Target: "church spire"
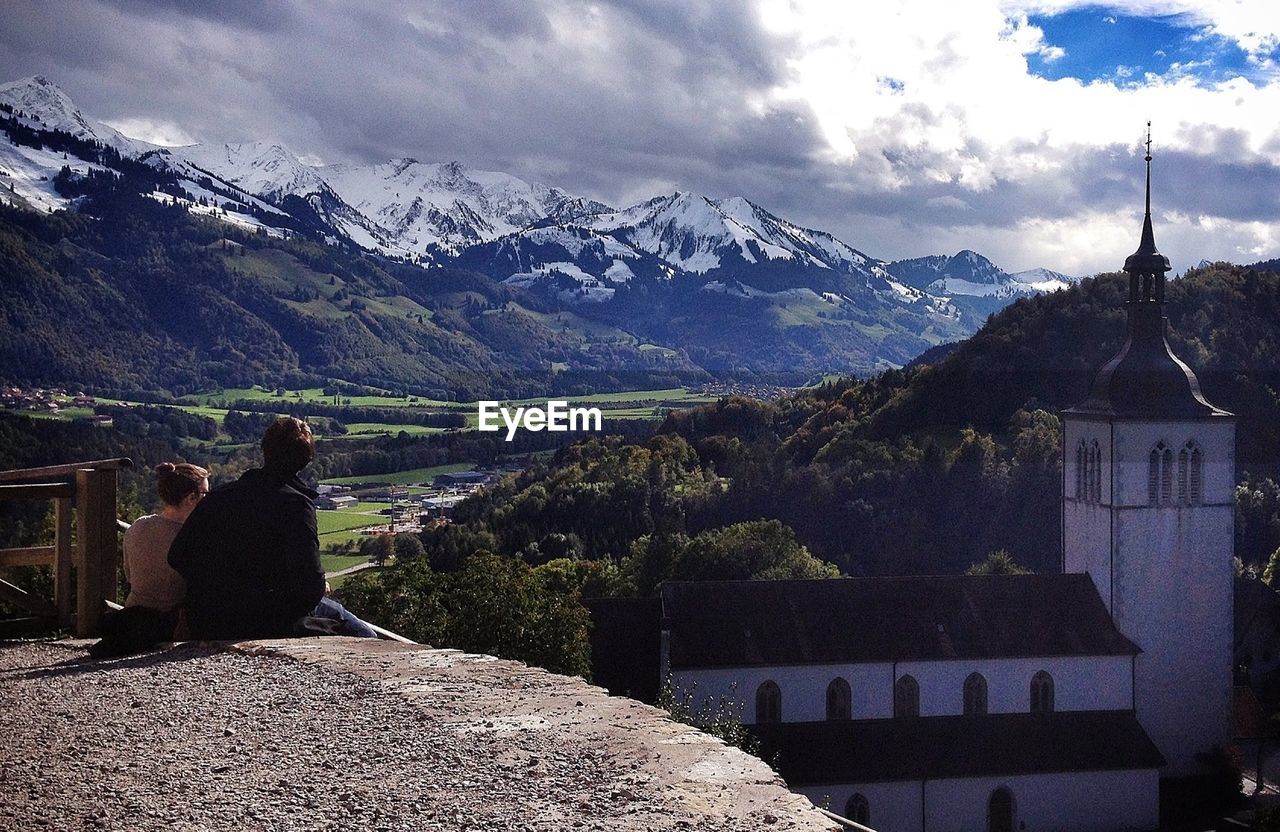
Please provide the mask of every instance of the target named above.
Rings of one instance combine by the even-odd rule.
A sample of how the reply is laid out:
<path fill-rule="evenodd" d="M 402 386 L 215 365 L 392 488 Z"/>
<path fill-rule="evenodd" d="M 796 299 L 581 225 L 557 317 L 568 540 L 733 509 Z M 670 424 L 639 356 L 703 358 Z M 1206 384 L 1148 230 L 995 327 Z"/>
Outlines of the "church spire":
<path fill-rule="evenodd" d="M 1170 260 L 1156 249 L 1151 213 L 1151 147 L 1149 121 L 1146 145 L 1146 199 L 1144 220 L 1139 248 L 1125 260 L 1124 269 L 1129 275 L 1129 290 L 1127 304 L 1127 338 L 1119 352 L 1097 374 L 1087 400 L 1067 412 L 1129 418 L 1193 418 L 1230 415 L 1205 400 L 1194 372 L 1172 353 L 1165 336 L 1167 322 L 1163 314 L 1165 275 L 1170 269 Z"/>
<path fill-rule="evenodd" d="M 1147 122 L 1146 147 L 1146 190 L 1144 222 L 1138 249 L 1126 259 L 1124 270 L 1130 274 L 1130 288 L 1128 300 L 1129 304 L 1146 303 L 1162 304 L 1164 299 L 1164 274 L 1170 270 L 1170 263 L 1167 257 L 1161 254 L 1156 247 L 1151 216 L 1151 123 Z"/>

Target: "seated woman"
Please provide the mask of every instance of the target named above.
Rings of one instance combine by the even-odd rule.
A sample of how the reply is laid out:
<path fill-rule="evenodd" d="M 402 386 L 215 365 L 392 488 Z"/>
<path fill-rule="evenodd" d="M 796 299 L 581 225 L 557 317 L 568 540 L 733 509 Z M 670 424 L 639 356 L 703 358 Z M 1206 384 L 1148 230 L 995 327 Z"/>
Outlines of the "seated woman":
<path fill-rule="evenodd" d="M 102 623 L 103 638 L 89 650 L 96 659 L 124 655 L 145 650 L 160 642 L 172 640 L 178 627 L 179 611 L 187 592 L 183 577 L 168 565 L 167 556 L 170 545 L 191 512 L 209 489 L 208 470 L 190 463 L 166 463 L 156 466 L 157 491 L 162 504 L 159 512 L 139 517 L 123 536 L 124 572 L 130 588 L 123 611 L 105 614 Z"/>
<path fill-rule="evenodd" d="M 168 613 L 177 610 L 185 599 L 186 585 L 181 575 L 168 564 L 167 557 L 170 545 L 198 502 L 209 491 L 208 470 L 188 463 L 165 463 L 156 466 L 157 490 L 163 505 L 159 512 L 138 518 L 124 535 L 124 572 L 131 589 L 125 601 L 125 607 L 141 606 Z"/>

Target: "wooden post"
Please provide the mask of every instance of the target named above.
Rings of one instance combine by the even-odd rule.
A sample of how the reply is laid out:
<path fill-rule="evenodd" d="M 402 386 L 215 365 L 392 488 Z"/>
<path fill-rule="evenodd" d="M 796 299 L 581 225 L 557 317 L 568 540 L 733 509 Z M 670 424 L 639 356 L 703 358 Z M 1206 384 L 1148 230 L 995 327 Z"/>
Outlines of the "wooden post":
<path fill-rule="evenodd" d="M 119 603 L 119 573 L 121 566 L 121 541 L 118 520 L 117 490 L 118 482 L 118 472 L 114 469 L 97 469 L 96 473 L 99 478 L 102 517 L 101 541 L 102 599 L 114 603 Z"/>
<path fill-rule="evenodd" d="M 55 499 L 55 550 L 53 567 L 54 587 L 54 600 L 57 611 L 59 629 L 66 629 L 71 626 L 72 618 L 71 573 L 73 557 L 72 518 L 72 501 L 68 498 Z"/>
<path fill-rule="evenodd" d="M 77 595 L 75 632 L 77 636 L 83 638 L 97 635 L 103 604 L 110 583 L 110 599 L 115 600 L 115 563 L 116 541 L 115 470 L 80 469 L 76 473 L 77 534 L 76 563 Z"/>

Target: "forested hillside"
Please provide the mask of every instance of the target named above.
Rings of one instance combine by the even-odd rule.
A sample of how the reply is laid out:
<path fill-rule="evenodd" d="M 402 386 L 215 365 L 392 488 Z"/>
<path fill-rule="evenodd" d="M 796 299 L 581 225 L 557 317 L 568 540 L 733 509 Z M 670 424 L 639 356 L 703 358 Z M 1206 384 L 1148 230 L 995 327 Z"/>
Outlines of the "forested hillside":
<path fill-rule="evenodd" d="M 661 387 L 710 377 L 674 351 L 643 349 L 635 337 L 562 313 L 530 294 L 464 271 L 421 268 L 314 242 L 249 233 L 117 187 L 97 195 L 90 214 L 57 213 L 46 215 L 0 206 L 0 380 L 23 385 L 76 384 L 101 391 L 182 393 L 255 384 L 309 386 L 339 379 L 454 400 L 619 388 L 636 383 Z"/>
<path fill-rule="evenodd" d="M 854 575 L 959 572 L 1003 548 L 1020 564 L 1042 573 L 1059 569 L 1060 410 L 1082 399 L 1093 374 L 1119 347 L 1124 333 L 1123 276 L 1105 275 L 1064 292 L 1018 302 L 993 318 L 978 334 L 937 360 L 863 380 L 845 379 L 768 404 L 739 398 L 672 414 L 649 441 L 632 445 L 617 439 L 585 441 L 460 507 L 454 527 L 424 538 L 436 567 L 454 569 L 471 548 L 486 548 L 538 564 L 552 557 L 593 561 L 594 590 L 643 595 L 664 578 L 805 574 L 811 567 L 785 553 L 796 545 Z M 1169 285 L 1170 342 L 1199 373 L 1210 400 L 1237 413 L 1242 504 L 1238 553 L 1245 561 L 1263 564 L 1280 543 L 1280 490 L 1273 484 L 1280 458 L 1280 402 L 1276 397 L 1280 343 L 1280 275 L 1219 266 L 1193 272 Z M 728 552 L 743 551 L 742 540 L 722 553 L 706 539 L 739 539 L 725 527 L 764 519 L 780 522 L 765 535 L 779 543 L 773 556 L 754 559 Z"/>

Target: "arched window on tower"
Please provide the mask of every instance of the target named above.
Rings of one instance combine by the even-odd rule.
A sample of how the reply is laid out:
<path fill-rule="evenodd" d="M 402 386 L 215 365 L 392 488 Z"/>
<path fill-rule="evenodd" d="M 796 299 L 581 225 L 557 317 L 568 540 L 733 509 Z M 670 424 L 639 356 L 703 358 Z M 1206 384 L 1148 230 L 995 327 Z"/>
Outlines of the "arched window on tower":
<path fill-rule="evenodd" d="M 1045 671 L 1041 670 L 1034 674 L 1030 684 L 1030 713 L 1052 713 L 1054 709 L 1054 682 L 1052 676 Z"/>
<path fill-rule="evenodd" d="M 1090 499 L 1095 502 L 1101 502 L 1101 455 L 1098 443 L 1095 439 L 1090 446 L 1091 460 Z"/>
<path fill-rule="evenodd" d="M 781 721 L 781 692 L 779 687 L 773 680 L 767 680 L 759 686 L 756 693 L 756 723 L 776 723 Z"/>
<path fill-rule="evenodd" d="M 851 687 L 844 678 L 838 677 L 831 681 L 827 689 L 826 698 L 826 719 L 831 721 L 851 720 Z"/>
<path fill-rule="evenodd" d="M 964 682 L 963 697 L 963 712 L 965 716 L 987 715 L 987 682 L 981 674 L 974 672 L 969 675 Z"/>
<path fill-rule="evenodd" d="M 1151 451 L 1149 458 L 1148 487 L 1148 500 L 1150 505 L 1156 505 L 1159 501 L 1159 477 L 1160 461 L 1162 445 L 1157 445 L 1157 447 Z"/>
<path fill-rule="evenodd" d="M 1148 491 L 1150 505 L 1169 504 L 1173 503 L 1175 498 L 1174 485 L 1174 452 L 1161 440 L 1156 445 L 1152 451 L 1149 458 Z"/>
<path fill-rule="evenodd" d="M 1185 447 L 1179 452 L 1178 459 L 1177 482 L 1177 498 L 1179 503 L 1184 504 L 1188 502 L 1188 478 L 1189 456 L 1189 451 Z"/>
<path fill-rule="evenodd" d="M 856 793 L 849 798 L 846 804 L 844 817 L 859 824 L 869 825 L 870 821 L 869 810 L 869 803 L 865 796 L 860 793 Z"/>
<path fill-rule="evenodd" d="M 1203 453 L 1194 442 L 1189 442 L 1188 447 L 1190 451 L 1188 495 L 1188 503 L 1195 505 L 1200 504 L 1203 499 Z"/>
<path fill-rule="evenodd" d="M 1086 447 L 1084 439 L 1081 439 L 1076 450 L 1076 478 L 1075 495 L 1077 499 L 1082 501 L 1087 499 L 1086 486 Z"/>
<path fill-rule="evenodd" d="M 1161 459 L 1161 481 L 1160 492 L 1161 502 L 1167 504 L 1173 502 L 1173 467 L 1174 459 L 1172 450 L 1168 448 L 1163 449 Z"/>
<path fill-rule="evenodd" d="M 899 678 L 895 684 L 894 699 L 894 711 L 895 717 L 918 717 L 920 712 L 919 699 L 919 685 L 912 675 L 906 675 Z"/>

